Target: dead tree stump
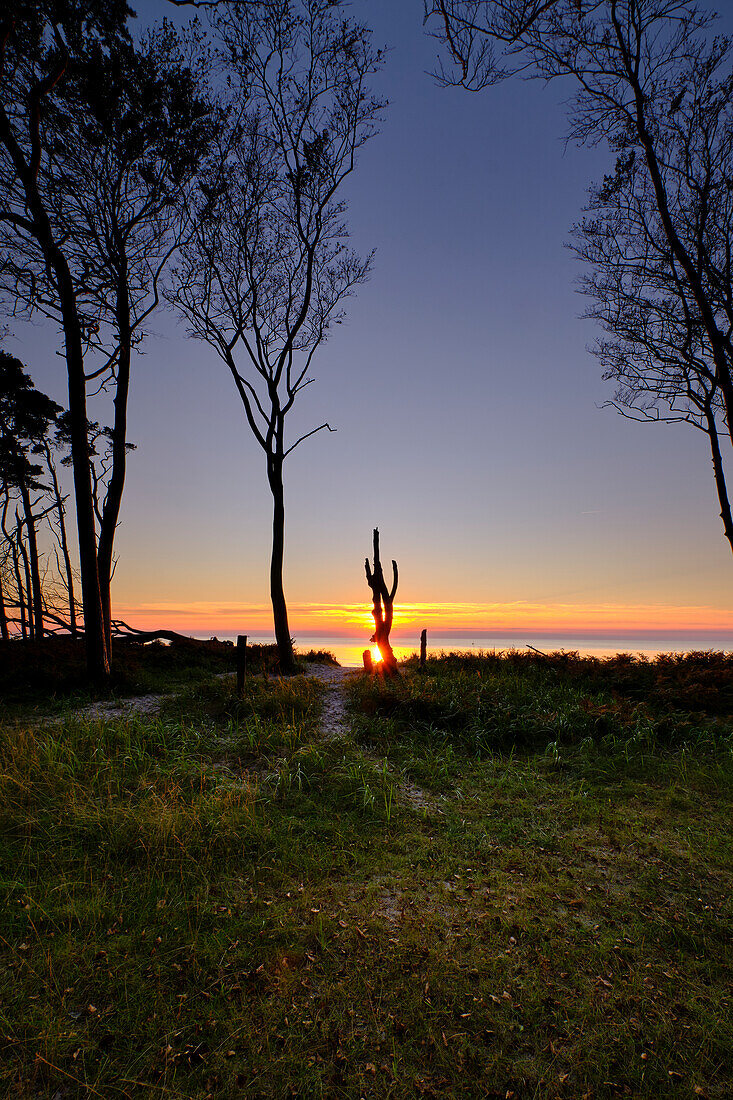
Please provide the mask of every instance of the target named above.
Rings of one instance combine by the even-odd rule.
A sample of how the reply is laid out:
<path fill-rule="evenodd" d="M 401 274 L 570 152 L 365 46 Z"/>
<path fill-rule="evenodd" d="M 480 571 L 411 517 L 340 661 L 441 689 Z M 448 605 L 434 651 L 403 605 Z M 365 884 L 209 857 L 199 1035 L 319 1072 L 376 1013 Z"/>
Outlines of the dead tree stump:
<path fill-rule="evenodd" d="M 393 581 L 391 590 L 387 589 L 383 574 L 379 550 L 379 529 L 373 529 L 373 564 L 371 568 L 368 557 L 365 562 L 366 578 L 373 595 L 373 608 L 372 613 L 375 625 L 375 632 L 370 641 L 377 645 L 381 658 L 378 671 L 386 677 L 395 677 L 399 675 L 396 659 L 389 640 L 393 619 L 393 603 L 398 583 L 398 571 L 396 562 L 392 559 Z"/>
<path fill-rule="evenodd" d="M 247 635 L 238 635 L 235 653 L 236 659 L 236 689 L 238 697 L 243 695 L 246 672 L 247 650 L 246 652 L 247 640 Z"/>

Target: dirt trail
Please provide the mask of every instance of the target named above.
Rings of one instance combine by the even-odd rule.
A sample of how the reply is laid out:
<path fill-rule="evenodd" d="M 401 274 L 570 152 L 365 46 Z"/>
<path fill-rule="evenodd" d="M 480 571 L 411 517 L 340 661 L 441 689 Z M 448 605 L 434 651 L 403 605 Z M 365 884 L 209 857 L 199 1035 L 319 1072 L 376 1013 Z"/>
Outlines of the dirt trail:
<path fill-rule="evenodd" d="M 345 679 L 349 673 L 355 670 L 347 668 L 311 663 L 307 665 L 307 675 L 322 682 L 326 687 L 326 692 L 324 696 L 321 727 L 326 740 L 340 740 L 348 737 L 349 729 L 346 713 L 346 704 L 343 689 Z"/>
<path fill-rule="evenodd" d="M 313 664 L 309 664 L 307 674 L 311 677 L 319 680 L 327 687 L 324 695 L 321 727 L 326 740 L 332 741 L 349 739 L 350 732 L 346 709 L 346 702 L 343 689 L 346 678 L 354 669 Z M 396 783 L 398 797 L 418 812 L 433 813 L 442 813 L 436 798 L 407 779 L 403 778 Z M 362 757 L 376 770 L 381 772 L 383 765 L 383 760 L 361 746 Z"/>
<path fill-rule="evenodd" d="M 168 694 L 151 694 L 130 697 L 112 701 L 101 701 L 94 703 L 75 712 L 75 715 L 93 720 L 101 719 L 126 718 L 136 715 L 151 715 L 158 712 L 164 701 L 173 697 Z"/>

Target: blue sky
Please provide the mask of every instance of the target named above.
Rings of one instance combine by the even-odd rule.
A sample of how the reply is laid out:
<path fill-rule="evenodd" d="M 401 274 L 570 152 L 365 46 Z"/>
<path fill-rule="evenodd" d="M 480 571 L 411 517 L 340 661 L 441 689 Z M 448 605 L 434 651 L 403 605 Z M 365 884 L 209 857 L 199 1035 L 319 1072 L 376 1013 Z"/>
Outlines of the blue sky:
<path fill-rule="evenodd" d="M 570 225 L 580 217 L 588 185 L 612 163 L 605 151 L 565 147 L 563 98 L 571 89 L 513 80 L 477 95 L 438 88 L 428 75 L 438 48 L 422 31 L 422 0 L 355 0 L 350 9 L 373 27 L 377 41 L 390 46 L 387 67 L 376 87 L 391 102 L 380 134 L 365 148 L 348 190 L 353 246 L 377 250 L 372 278 L 348 304 L 348 318 L 321 351 L 292 426 L 293 437 L 326 419 L 339 431 L 317 435 L 297 451 L 287 472 L 286 593 L 293 604 L 352 605 L 369 597 L 362 573 L 373 526 L 380 526 L 384 556 L 399 559 L 403 600 L 424 605 L 455 601 L 483 605 L 577 606 L 579 625 L 592 607 L 658 607 L 684 625 L 690 607 L 707 608 L 718 627 L 733 610 L 733 561 L 722 535 L 705 436 L 684 425 L 641 426 L 599 406 L 613 395 L 588 347 L 596 335 L 573 284 L 580 267 L 564 246 Z M 130 461 L 120 530 L 114 596 L 127 615 L 154 604 L 153 618 L 192 602 L 259 607 L 267 604 L 270 509 L 263 457 L 248 432 L 229 377 L 208 347 L 186 338 L 184 325 L 162 311 L 134 367 L 130 404 L 130 438 L 139 446 Z M 18 326 L 11 349 L 28 363 L 37 385 L 62 401 L 64 373 L 54 332 Z M 163 0 L 138 4 L 141 16 L 170 13 Z"/>

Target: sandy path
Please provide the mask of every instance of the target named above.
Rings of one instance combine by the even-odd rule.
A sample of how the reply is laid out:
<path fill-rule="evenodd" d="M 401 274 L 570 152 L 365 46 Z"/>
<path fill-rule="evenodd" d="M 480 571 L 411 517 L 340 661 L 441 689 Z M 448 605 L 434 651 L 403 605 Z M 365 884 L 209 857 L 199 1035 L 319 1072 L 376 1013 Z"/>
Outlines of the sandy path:
<path fill-rule="evenodd" d="M 105 720 L 117 718 L 127 718 L 133 715 L 151 715 L 158 712 L 164 701 L 173 697 L 169 694 L 148 694 L 139 696 L 134 696 L 113 701 L 100 701 L 74 712 L 75 716 L 97 720 Z"/>
<path fill-rule="evenodd" d="M 327 687 L 324 695 L 321 726 L 324 736 L 328 740 L 336 740 L 348 738 L 349 728 L 346 712 L 346 704 L 343 689 L 344 680 L 349 673 L 355 670 L 347 668 L 310 663 L 307 666 L 307 675 L 311 678 L 317 679 Z"/>
<path fill-rule="evenodd" d="M 346 677 L 357 670 L 351 668 L 335 667 L 309 663 L 307 675 L 320 681 L 327 687 L 323 702 L 321 729 L 325 739 L 332 741 L 349 739 L 350 732 L 343 687 Z M 413 783 L 409 779 L 403 778 L 396 783 L 398 797 L 418 812 L 433 813 L 442 813 L 436 798 Z M 364 758 L 376 771 L 381 772 L 384 765 L 383 759 L 361 746 L 360 750 Z"/>

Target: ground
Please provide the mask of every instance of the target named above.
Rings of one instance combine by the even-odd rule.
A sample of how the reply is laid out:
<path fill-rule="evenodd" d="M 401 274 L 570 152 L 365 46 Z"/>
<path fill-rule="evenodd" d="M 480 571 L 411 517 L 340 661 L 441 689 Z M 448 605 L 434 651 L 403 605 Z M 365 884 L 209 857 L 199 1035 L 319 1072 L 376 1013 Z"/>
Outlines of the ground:
<path fill-rule="evenodd" d="M 212 677 L 137 710 L 67 713 L 52 722 L 11 717 L 5 724 L 0 765 L 2 850 L 1 1089 L 10 1096 L 312 1097 L 727 1097 L 733 1094 L 731 756 L 727 665 L 605 666 L 488 658 L 431 661 L 425 674 L 410 666 L 395 685 L 318 664 L 290 681 L 252 676 L 239 700 L 231 677 Z"/>

